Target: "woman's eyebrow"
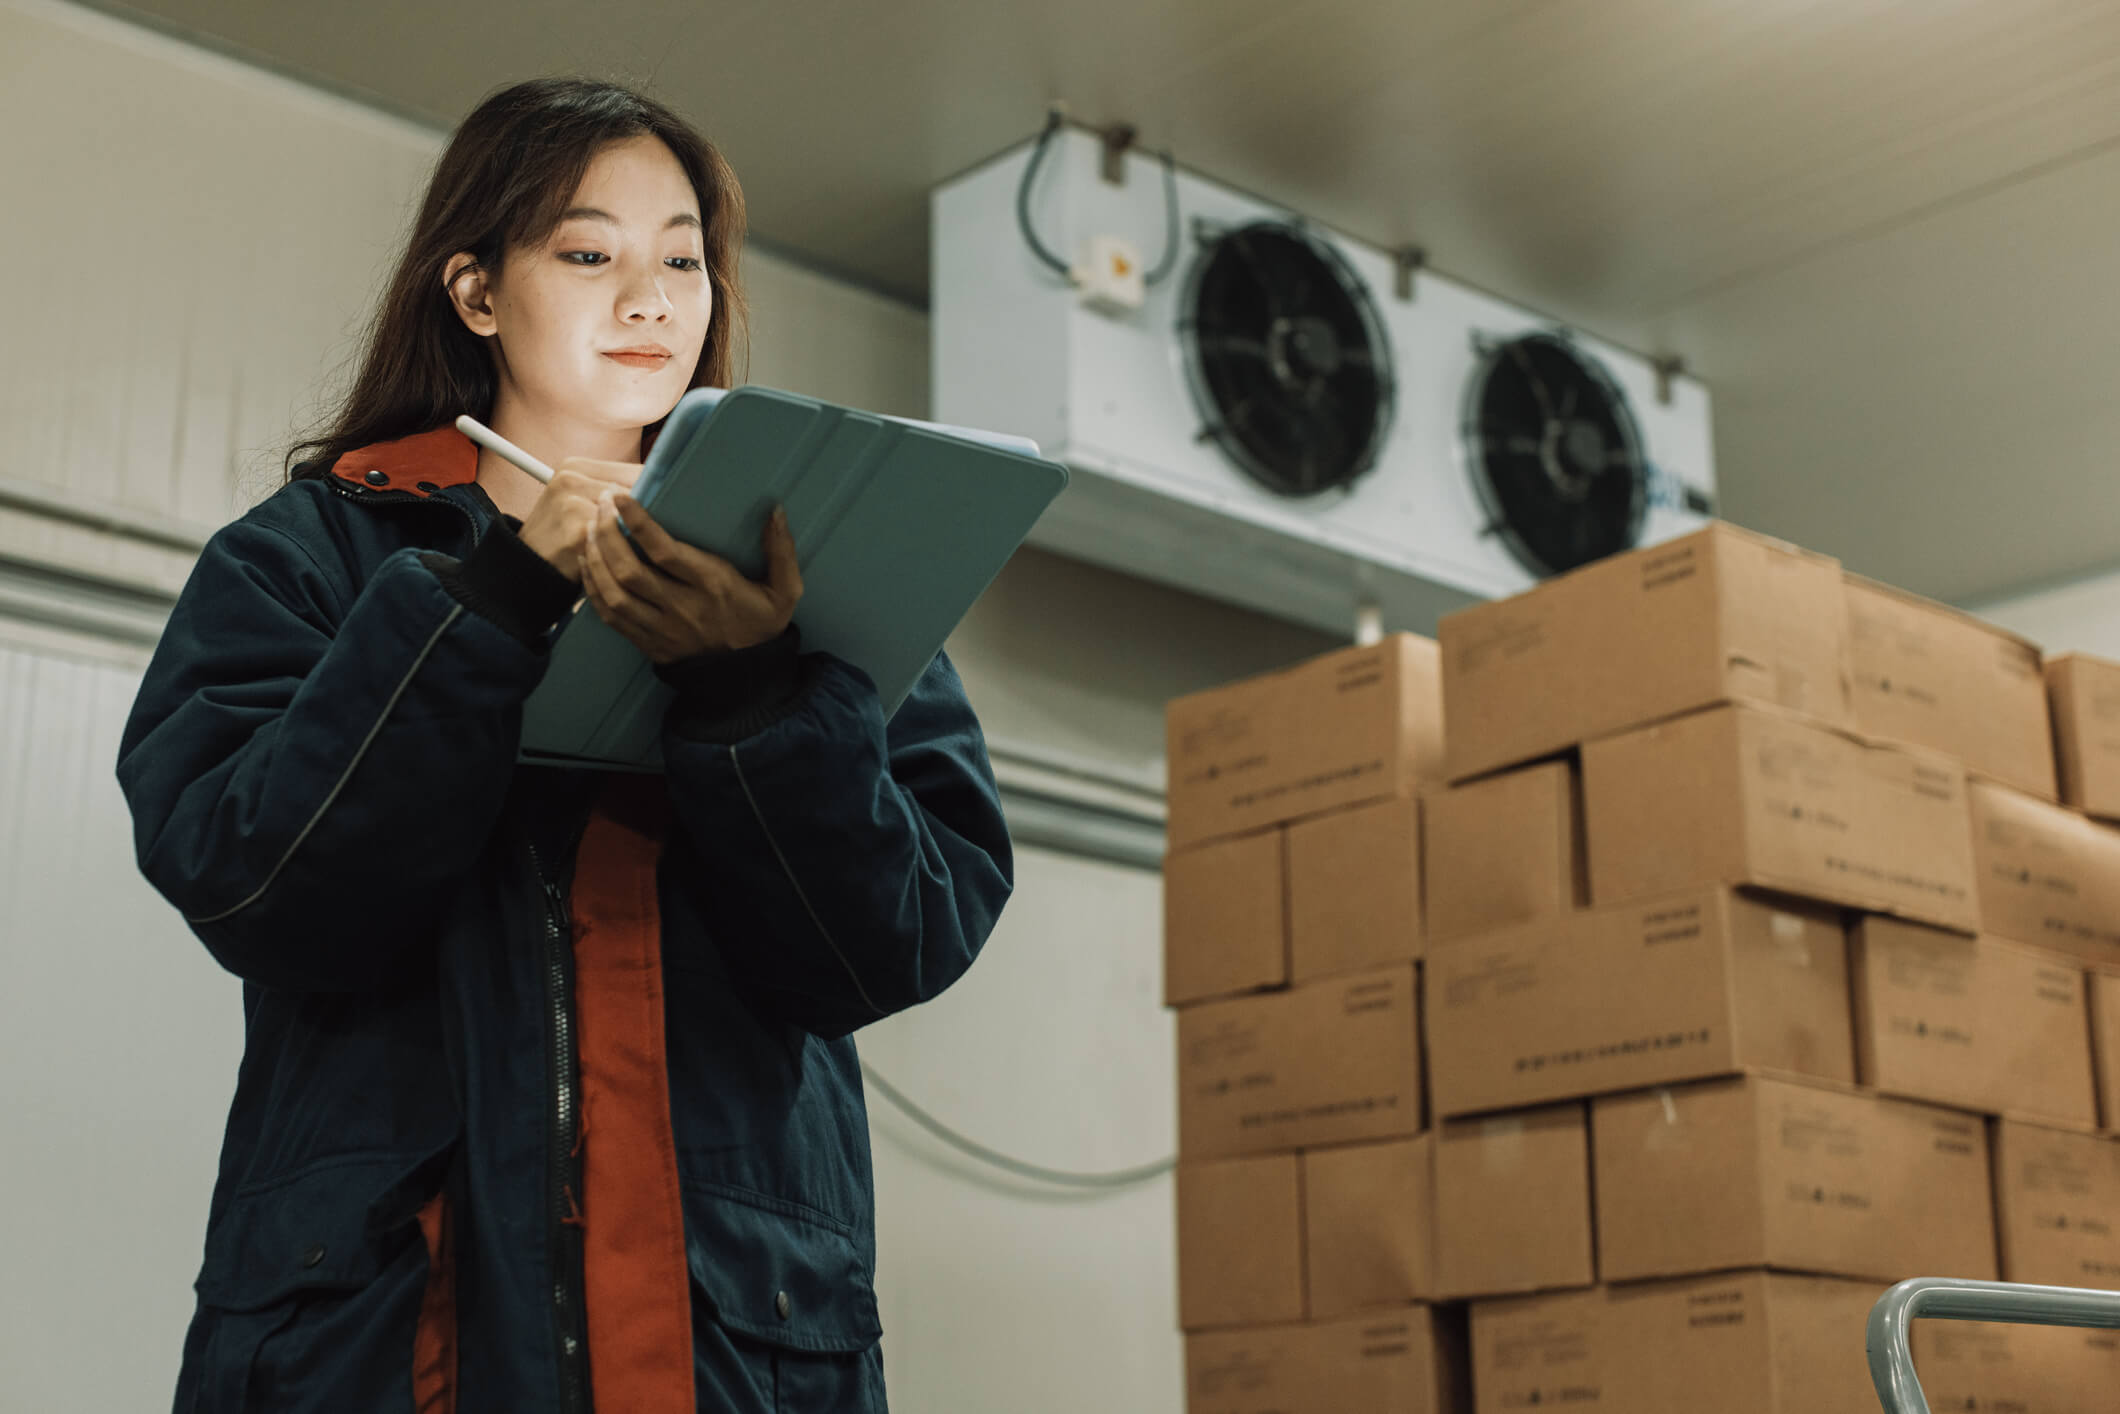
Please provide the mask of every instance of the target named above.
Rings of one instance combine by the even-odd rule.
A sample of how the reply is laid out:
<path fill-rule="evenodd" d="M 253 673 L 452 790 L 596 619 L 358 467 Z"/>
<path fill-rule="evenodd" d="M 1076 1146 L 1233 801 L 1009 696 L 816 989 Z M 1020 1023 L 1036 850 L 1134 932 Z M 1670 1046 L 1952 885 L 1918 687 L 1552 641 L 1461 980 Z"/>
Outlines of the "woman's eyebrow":
<path fill-rule="evenodd" d="M 582 219 L 592 219 L 615 225 L 620 224 L 615 216 L 599 208 L 589 207 L 571 207 L 563 213 L 561 220 Z M 688 212 L 681 212 L 672 216 L 665 224 L 664 229 L 682 226 L 702 229 L 699 217 Z"/>

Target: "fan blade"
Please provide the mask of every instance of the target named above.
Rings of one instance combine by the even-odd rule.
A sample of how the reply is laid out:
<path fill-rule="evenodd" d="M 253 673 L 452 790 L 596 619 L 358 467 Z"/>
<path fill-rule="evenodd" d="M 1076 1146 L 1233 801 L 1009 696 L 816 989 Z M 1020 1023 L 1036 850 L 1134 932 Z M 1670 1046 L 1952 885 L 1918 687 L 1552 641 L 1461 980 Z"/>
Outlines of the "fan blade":
<path fill-rule="evenodd" d="M 1300 258 L 1286 263 L 1293 266 L 1293 278 L 1288 281 L 1287 296 L 1291 305 L 1300 308 L 1308 303 L 1311 290 L 1311 275 L 1316 259 L 1306 248 L 1292 243 L 1293 249 L 1301 253 Z"/>
<path fill-rule="evenodd" d="M 1519 339 L 1510 342 L 1507 347 L 1512 360 L 1521 370 L 1529 382 L 1544 417 L 1550 421 L 1555 417 L 1553 405 L 1545 384 L 1532 365 L 1524 346 L 1526 341 Z"/>
<path fill-rule="evenodd" d="M 1305 300 L 1310 291 L 1309 279 L 1299 270 L 1292 279 L 1287 267 L 1291 264 L 1315 263 L 1315 257 L 1298 244 L 1294 247 L 1302 253 L 1298 261 L 1276 260 L 1270 249 L 1254 249 L 1254 239 L 1263 233 L 1248 227 L 1234 233 L 1228 238 L 1235 246 L 1247 269 L 1266 298 L 1270 315 L 1276 319 L 1286 318 L 1302 312 Z M 1274 239 L 1278 243 L 1294 244 L 1283 237 Z"/>
<path fill-rule="evenodd" d="M 1202 353 L 1223 354 L 1247 357 L 1265 361 L 1271 356 L 1264 340 L 1254 336 L 1231 333 L 1214 333 L 1200 336 L 1196 342 Z"/>
<path fill-rule="evenodd" d="M 1251 231 L 1248 227 L 1229 233 L 1224 242 L 1235 250 L 1247 272 L 1251 275 L 1253 283 L 1265 297 L 1269 313 L 1274 318 L 1284 317 L 1279 293 L 1264 267 L 1263 263 L 1251 246 Z"/>
<path fill-rule="evenodd" d="M 1322 463 L 1332 484 L 1343 482 L 1352 469 L 1350 464 L 1353 453 L 1353 428 L 1344 401 L 1328 386 L 1322 389 L 1319 403 L 1307 424 L 1312 433 L 1309 449 L 1317 463 Z M 1314 489 L 1321 489 L 1314 476 L 1308 484 Z"/>
<path fill-rule="evenodd" d="M 1565 533 L 1564 539 L 1568 547 L 1569 559 L 1572 564 L 1580 564 L 1592 557 L 1594 547 L 1592 537 L 1595 527 L 1590 517 L 1577 515 L 1564 521 Z"/>
<path fill-rule="evenodd" d="M 1545 428 L 1541 427 L 1535 436 L 1517 422 L 1481 422 L 1480 427 L 1480 441 L 1500 441 L 1509 437 L 1523 437 L 1533 443 L 1533 450 L 1545 446 Z"/>

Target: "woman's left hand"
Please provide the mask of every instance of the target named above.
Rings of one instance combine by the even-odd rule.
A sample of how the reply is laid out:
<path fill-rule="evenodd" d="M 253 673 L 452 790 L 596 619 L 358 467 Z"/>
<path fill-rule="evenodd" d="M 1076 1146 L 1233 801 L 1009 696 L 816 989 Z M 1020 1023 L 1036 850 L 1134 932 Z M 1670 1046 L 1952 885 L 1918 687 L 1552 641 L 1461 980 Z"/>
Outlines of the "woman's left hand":
<path fill-rule="evenodd" d="M 768 571 L 764 583 L 749 579 L 726 559 L 676 540 L 623 491 L 603 491 L 582 559 L 584 589 L 594 612 L 660 665 L 707 652 L 740 650 L 774 638 L 786 628 L 804 591 L 794 545 L 783 509 L 775 509 L 762 536 Z M 636 544 L 648 559 L 633 552 Z"/>

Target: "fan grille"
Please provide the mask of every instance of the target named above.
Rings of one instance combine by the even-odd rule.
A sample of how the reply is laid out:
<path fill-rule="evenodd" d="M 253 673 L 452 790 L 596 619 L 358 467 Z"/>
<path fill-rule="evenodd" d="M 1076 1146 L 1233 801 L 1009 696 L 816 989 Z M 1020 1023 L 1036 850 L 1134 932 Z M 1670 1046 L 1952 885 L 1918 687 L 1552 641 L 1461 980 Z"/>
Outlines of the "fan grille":
<path fill-rule="evenodd" d="M 1646 471 L 1638 429 L 1624 394 L 1601 366 L 1559 335 L 1537 332 L 1488 347 L 1467 388 L 1463 428 L 1468 466 L 1493 531 L 1527 570 L 1540 578 L 1557 574 L 1636 545 L 1647 510 Z"/>
<path fill-rule="evenodd" d="M 1243 472 L 1279 495 L 1302 498 L 1350 484 L 1374 465 L 1389 427 L 1394 400 L 1388 342 L 1361 281 L 1336 252 L 1292 223 L 1265 221 L 1234 227 L 1214 240 L 1190 269 L 1178 328 L 1195 401 L 1205 423 L 1203 435 L 1216 441 Z"/>

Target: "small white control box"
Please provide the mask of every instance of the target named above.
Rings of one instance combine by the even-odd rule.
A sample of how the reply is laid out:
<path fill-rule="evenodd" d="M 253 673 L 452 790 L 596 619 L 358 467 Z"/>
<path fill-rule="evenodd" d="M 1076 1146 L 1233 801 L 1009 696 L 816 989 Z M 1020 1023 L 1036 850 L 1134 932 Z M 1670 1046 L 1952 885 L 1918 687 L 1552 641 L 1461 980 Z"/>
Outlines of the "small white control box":
<path fill-rule="evenodd" d="M 1100 235 L 1092 237 L 1086 242 L 1082 259 L 1070 273 L 1081 304 L 1102 313 L 1116 315 L 1138 310 L 1145 304 L 1145 286 L 1139 252 L 1133 243 L 1116 236 Z"/>

